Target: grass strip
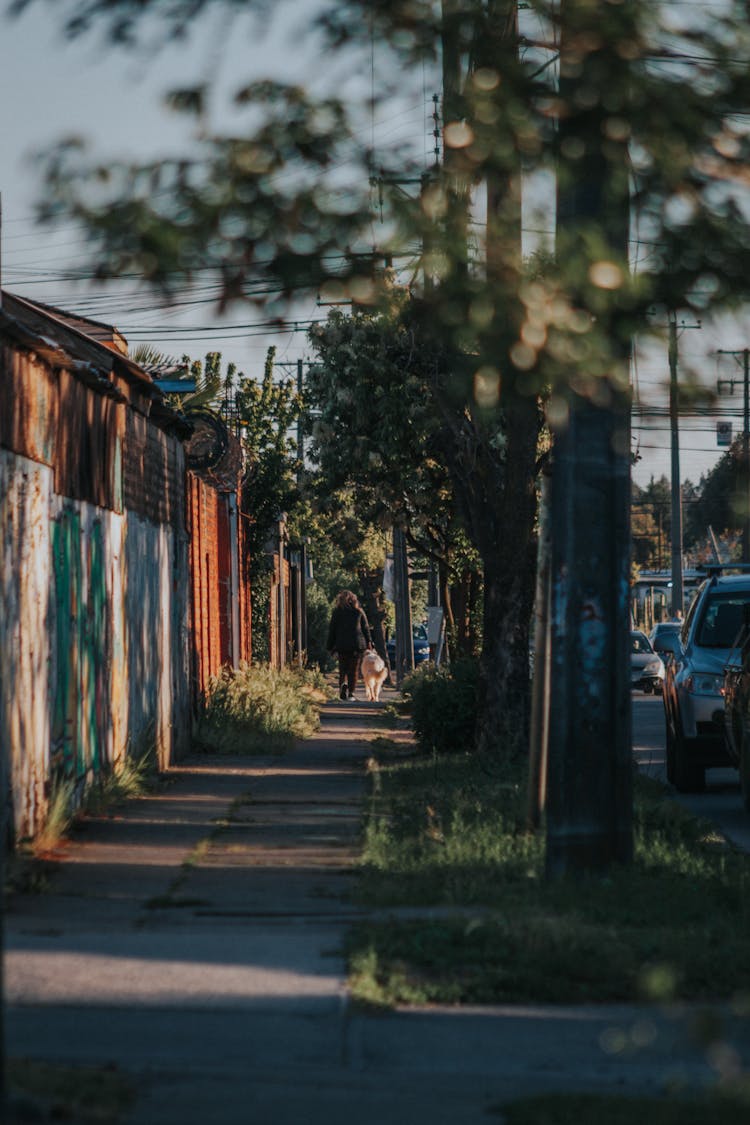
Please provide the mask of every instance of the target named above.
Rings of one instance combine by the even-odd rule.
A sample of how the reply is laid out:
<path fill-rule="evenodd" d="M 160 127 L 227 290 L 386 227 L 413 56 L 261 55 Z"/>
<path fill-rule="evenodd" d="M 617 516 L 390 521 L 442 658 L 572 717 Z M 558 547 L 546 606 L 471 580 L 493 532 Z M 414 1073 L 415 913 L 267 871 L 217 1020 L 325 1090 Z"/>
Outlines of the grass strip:
<path fill-rule="evenodd" d="M 747 1125 L 749 1105 L 746 1099 L 709 1096 L 687 1100 L 583 1095 L 553 1095 L 524 1099 L 497 1108 L 504 1125 L 621 1125 L 706 1125 Z"/>
<path fill-rule="evenodd" d="M 356 892 L 359 903 L 383 909 L 401 907 L 410 917 L 362 923 L 348 935 L 349 976 L 355 996 L 369 1003 L 617 1002 L 730 999 L 750 995 L 750 944 L 746 940 L 750 915 L 750 859 L 718 838 L 710 825 L 689 815 L 656 782 L 638 776 L 635 786 L 635 862 L 600 879 L 544 881 L 544 837 L 525 832 L 525 772 L 523 767 L 488 774 L 474 756 L 418 756 L 397 762 L 386 753 L 371 759 L 372 791 L 366 823 L 364 851 Z M 420 917 L 418 907 L 431 907 L 431 917 Z"/>
<path fill-rule="evenodd" d="M 27 1059 L 11 1059 L 8 1063 L 8 1081 L 11 1094 L 15 1097 L 22 1095 L 39 1107 L 36 1115 L 24 1111 L 18 1120 L 33 1120 L 50 1119 L 76 1122 L 80 1125 L 98 1123 L 113 1125 L 120 1122 L 135 1102 L 135 1089 L 133 1081 L 112 1067 L 70 1066 Z M 41 1117 L 42 1107 L 49 1112 L 49 1116 Z"/>

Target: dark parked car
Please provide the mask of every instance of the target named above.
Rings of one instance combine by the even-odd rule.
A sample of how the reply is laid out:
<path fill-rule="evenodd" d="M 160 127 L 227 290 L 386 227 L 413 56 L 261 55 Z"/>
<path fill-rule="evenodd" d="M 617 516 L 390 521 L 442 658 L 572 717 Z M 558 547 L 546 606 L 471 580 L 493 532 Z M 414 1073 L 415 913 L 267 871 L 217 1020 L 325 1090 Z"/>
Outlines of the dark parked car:
<path fill-rule="evenodd" d="M 654 650 L 647 636 L 642 631 L 632 630 L 631 635 L 631 687 L 635 689 L 641 688 L 646 693 L 661 692 L 664 678 L 664 667 L 662 661 Z"/>
<path fill-rule="evenodd" d="M 424 662 L 429 660 L 430 656 L 427 629 L 426 625 L 421 624 L 413 627 L 414 661 L 416 666 Z M 396 647 L 396 635 L 394 631 L 389 637 L 386 643 L 386 647 L 391 668 L 395 667 Z"/>
<path fill-rule="evenodd" d="M 705 785 L 705 768 L 729 765 L 733 762 L 725 741 L 725 669 L 742 628 L 750 602 L 750 573 L 723 574 L 720 567 L 712 567 L 710 577 L 700 588 L 680 632 L 662 638 L 671 655 L 665 666 L 664 702 L 666 723 L 666 762 L 668 779 L 682 792 L 701 791 Z"/>
<path fill-rule="evenodd" d="M 739 771 L 743 805 L 750 813 L 750 617 L 747 617 L 725 670 L 724 683 L 724 737 L 729 756 Z"/>

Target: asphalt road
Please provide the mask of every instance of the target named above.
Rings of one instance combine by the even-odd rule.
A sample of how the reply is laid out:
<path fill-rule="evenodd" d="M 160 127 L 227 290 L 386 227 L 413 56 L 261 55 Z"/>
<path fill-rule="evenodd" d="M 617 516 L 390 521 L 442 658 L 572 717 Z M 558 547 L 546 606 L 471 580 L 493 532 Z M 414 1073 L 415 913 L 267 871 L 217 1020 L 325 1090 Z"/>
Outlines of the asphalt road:
<path fill-rule="evenodd" d="M 743 810 L 737 771 L 731 768 L 720 768 L 706 771 L 706 791 L 702 794 L 688 795 L 675 793 L 675 797 L 692 812 L 713 822 L 722 834 L 743 850 L 750 852 L 750 816 Z M 665 729 L 663 705 L 660 696 L 651 696 L 633 691 L 633 753 L 639 768 L 650 776 L 665 781 Z"/>

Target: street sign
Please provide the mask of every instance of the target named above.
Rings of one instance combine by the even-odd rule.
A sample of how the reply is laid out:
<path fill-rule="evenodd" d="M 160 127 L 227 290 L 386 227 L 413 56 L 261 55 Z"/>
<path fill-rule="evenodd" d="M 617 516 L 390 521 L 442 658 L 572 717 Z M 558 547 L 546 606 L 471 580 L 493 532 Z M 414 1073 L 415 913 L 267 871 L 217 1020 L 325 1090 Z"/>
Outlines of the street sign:
<path fill-rule="evenodd" d="M 732 423 L 729 421 L 718 421 L 716 425 L 716 434 L 717 446 L 722 447 L 727 447 L 731 445 L 732 437 Z"/>

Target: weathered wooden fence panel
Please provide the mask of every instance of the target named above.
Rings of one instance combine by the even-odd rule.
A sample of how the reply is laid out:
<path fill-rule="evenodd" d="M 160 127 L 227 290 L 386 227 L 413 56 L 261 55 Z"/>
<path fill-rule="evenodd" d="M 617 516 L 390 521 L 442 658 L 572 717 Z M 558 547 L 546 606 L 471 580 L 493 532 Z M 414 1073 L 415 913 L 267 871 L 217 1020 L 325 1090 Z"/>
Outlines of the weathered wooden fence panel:
<path fill-rule="evenodd" d="M 53 780 L 64 777 L 74 782 L 79 794 L 98 771 L 154 741 L 162 769 L 188 746 L 190 729 L 189 624 L 189 576 L 184 496 L 184 452 L 179 439 L 148 420 L 149 400 L 103 377 L 93 386 L 76 381 L 76 367 L 54 369 L 30 352 L 7 347 L 0 351 L 0 746 L 7 769 L 14 836 L 33 836 L 43 825 Z"/>
<path fill-rule="evenodd" d="M 126 627 L 127 662 L 124 674 L 128 690 L 130 738 L 135 746 L 154 737 L 161 768 L 165 768 L 186 745 L 189 738 L 190 695 L 187 618 L 189 585 L 185 534 L 165 525 L 155 525 L 129 513 L 124 550 L 123 580 Z"/>
<path fill-rule="evenodd" d="M 42 822 L 46 811 L 49 770 L 50 706 L 49 681 L 49 592 L 51 584 L 51 557 L 49 541 L 49 510 L 53 494 L 51 469 L 0 448 L 0 655 L 0 747 L 12 780 L 11 826 L 17 834 L 26 835 Z"/>

